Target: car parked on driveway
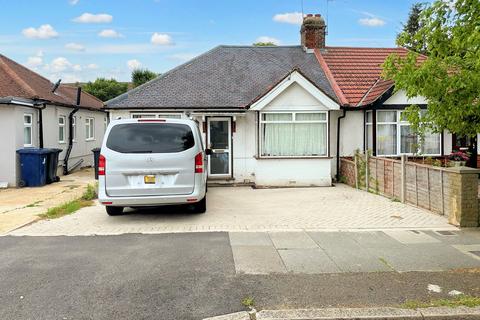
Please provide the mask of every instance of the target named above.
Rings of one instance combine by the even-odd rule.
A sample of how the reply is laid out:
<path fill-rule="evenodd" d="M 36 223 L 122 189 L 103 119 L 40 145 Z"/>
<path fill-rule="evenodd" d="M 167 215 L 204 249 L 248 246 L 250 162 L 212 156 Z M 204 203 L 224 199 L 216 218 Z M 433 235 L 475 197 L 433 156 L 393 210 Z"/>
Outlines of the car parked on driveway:
<path fill-rule="evenodd" d="M 106 131 L 99 159 L 99 202 L 106 206 L 106 210 L 109 215 L 121 215 L 125 207 L 140 207 L 188 204 L 196 213 L 204 213 L 206 209 L 206 151 L 203 146 L 200 131 L 196 122 L 191 120 L 169 119 L 127 119 L 112 121 Z"/>

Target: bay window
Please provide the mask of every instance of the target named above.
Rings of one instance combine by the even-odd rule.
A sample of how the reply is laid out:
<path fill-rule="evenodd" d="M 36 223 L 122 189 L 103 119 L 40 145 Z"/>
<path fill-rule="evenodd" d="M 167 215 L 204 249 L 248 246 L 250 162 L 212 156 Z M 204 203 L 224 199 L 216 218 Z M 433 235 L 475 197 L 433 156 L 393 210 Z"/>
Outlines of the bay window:
<path fill-rule="evenodd" d="M 260 122 L 261 156 L 266 157 L 306 157 L 327 156 L 328 137 L 328 112 L 269 112 L 260 114 Z"/>
<path fill-rule="evenodd" d="M 377 117 L 376 128 L 376 139 L 377 155 L 382 156 L 396 156 L 404 154 L 411 155 L 415 154 L 430 155 L 440 155 L 441 151 L 441 134 L 427 131 L 422 139 L 415 133 L 407 119 L 404 111 L 386 110 L 379 110 L 375 112 Z M 373 135 L 372 131 L 373 127 L 373 111 L 367 111 L 365 124 L 366 140 L 366 149 L 373 148 Z"/>

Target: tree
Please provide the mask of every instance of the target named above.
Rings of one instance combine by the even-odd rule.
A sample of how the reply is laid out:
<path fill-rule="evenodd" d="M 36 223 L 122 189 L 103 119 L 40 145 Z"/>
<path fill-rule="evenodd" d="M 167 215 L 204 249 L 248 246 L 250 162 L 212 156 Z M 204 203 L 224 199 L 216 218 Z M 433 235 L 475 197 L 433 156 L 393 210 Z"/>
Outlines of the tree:
<path fill-rule="evenodd" d="M 253 46 L 259 47 L 272 46 L 276 46 L 276 44 L 272 42 L 255 42 L 257 43 L 253 43 Z"/>
<path fill-rule="evenodd" d="M 423 3 L 416 3 L 412 5 L 410 10 L 408 19 L 406 24 L 403 24 L 403 29 L 401 33 L 397 35 L 397 44 L 401 43 L 406 48 L 414 51 L 419 53 L 426 54 L 426 46 L 425 39 L 416 40 L 415 36 L 422 26 L 420 18 L 421 13 L 426 5 Z M 402 39 L 406 35 L 409 37 L 406 39 Z"/>
<path fill-rule="evenodd" d="M 159 75 L 147 69 L 136 69 L 134 70 L 133 70 L 131 75 L 133 87 L 136 87 L 156 78 Z"/>
<path fill-rule="evenodd" d="M 128 89 L 128 84 L 119 82 L 114 79 L 97 78 L 94 82 L 89 82 L 83 86 L 83 90 L 93 95 L 102 101 L 106 101 L 126 92 Z"/>
<path fill-rule="evenodd" d="M 435 0 L 432 4 L 424 8 L 419 17 L 420 29 L 413 35 L 403 32 L 400 37 L 400 45 L 425 40 L 426 48 L 430 56 L 421 64 L 418 59 L 419 54 L 411 51 L 403 58 L 398 55 L 390 55 L 383 64 L 383 78 L 395 80 L 395 90 L 403 89 L 408 97 L 423 96 L 428 100 L 428 109 L 420 114 L 418 106 L 410 106 L 407 111 L 407 116 L 414 129 L 421 134 L 428 130 L 440 132 L 445 129 L 458 135 L 475 136 L 480 130 L 480 30 L 479 26 L 480 8 L 480 0 L 459 0 L 453 1 Z"/>

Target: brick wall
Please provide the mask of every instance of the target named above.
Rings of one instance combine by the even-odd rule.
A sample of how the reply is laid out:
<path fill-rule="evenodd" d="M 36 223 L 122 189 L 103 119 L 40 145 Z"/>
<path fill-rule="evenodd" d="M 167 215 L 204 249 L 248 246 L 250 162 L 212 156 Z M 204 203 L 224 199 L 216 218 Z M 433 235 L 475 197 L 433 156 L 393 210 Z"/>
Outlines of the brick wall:
<path fill-rule="evenodd" d="M 480 170 L 465 167 L 451 168 L 436 167 L 405 161 L 402 171 L 402 161 L 387 158 L 369 157 L 368 166 L 369 190 L 391 198 L 429 210 L 438 214 L 448 216 L 449 222 L 455 225 L 466 227 L 474 227 L 479 226 L 480 222 L 478 191 L 478 176 Z M 342 158 L 340 172 L 349 185 L 356 187 L 355 161 Z M 359 183 L 361 188 L 365 183 Z M 362 162 L 357 160 L 358 165 Z M 358 179 L 365 179 L 363 176 Z"/>

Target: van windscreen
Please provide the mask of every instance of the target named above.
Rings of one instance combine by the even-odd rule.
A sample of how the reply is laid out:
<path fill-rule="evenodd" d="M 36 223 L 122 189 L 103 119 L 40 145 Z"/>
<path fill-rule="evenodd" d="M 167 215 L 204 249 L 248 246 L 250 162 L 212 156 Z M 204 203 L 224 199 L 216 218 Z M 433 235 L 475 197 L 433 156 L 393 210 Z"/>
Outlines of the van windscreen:
<path fill-rule="evenodd" d="M 174 153 L 184 151 L 190 149 L 195 145 L 193 133 L 190 127 L 187 125 L 175 123 L 130 123 L 126 124 L 120 124 L 113 127 L 110 132 L 107 140 L 106 145 L 111 150 L 122 153 Z"/>

